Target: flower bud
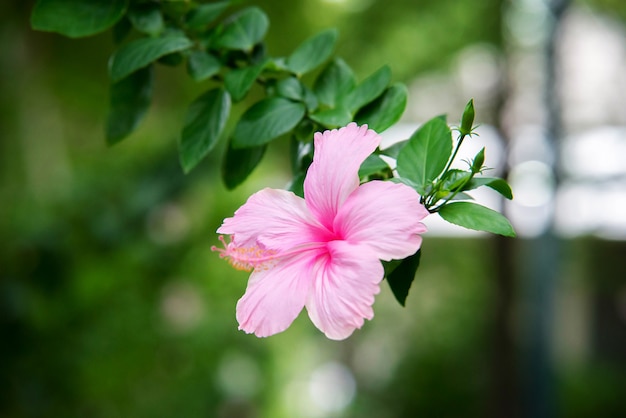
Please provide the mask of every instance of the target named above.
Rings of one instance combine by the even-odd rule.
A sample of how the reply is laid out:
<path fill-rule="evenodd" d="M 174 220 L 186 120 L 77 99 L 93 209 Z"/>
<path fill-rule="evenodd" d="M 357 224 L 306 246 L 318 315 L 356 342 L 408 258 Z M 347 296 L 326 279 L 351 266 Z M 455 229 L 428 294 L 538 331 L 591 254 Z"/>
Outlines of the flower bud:
<path fill-rule="evenodd" d="M 470 135 L 472 131 L 472 127 L 475 115 L 474 107 L 473 103 L 473 99 L 471 99 L 466 106 L 463 113 L 462 118 L 460 129 L 460 133 L 464 136 L 466 135 Z"/>
<path fill-rule="evenodd" d="M 473 173 L 477 173 L 480 172 L 483 166 L 484 161 L 485 157 L 485 147 L 483 147 L 476 155 L 472 163 L 471 169 Z"/>

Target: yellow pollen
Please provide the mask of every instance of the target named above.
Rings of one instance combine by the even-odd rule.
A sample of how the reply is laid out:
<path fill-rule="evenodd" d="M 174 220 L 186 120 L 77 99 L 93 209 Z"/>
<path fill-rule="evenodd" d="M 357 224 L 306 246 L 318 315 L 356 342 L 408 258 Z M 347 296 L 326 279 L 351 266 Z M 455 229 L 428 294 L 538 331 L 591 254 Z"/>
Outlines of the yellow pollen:
<path fill-rule="evenodd" d="M 275 258 L 276 251 L 262 249 L 257 246 L 237 247 L 231 238 L 227 244 L 223 236 L 219 236 L 219 240 L 224 244 L 224 248 L 219 248 L 213 245 L 210 250 L 219 252 L 219 257 L 227 260 L 231 266 L 238 270 L 246 271 L 259 270 L 266 270 L 273 266 L 272 262 Z"/>

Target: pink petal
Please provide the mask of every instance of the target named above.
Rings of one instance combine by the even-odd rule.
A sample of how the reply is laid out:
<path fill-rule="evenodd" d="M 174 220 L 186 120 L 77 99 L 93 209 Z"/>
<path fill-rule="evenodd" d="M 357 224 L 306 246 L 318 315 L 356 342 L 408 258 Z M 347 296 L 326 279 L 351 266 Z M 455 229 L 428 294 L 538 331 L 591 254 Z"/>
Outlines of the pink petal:
<path fill-rule="evenodd" d="M 312 322 L 330 339 L 341 340 L 350 336 L 355 329 L 363 327 L 364 319 L 372 319 L 374 315 L 372 307 L 375 295 L 379 293 L 379 284 L 383 277 L 384 271 L 380 261 L 365 247 L 351 244 L 344 241 L 332 241 L 327 244 L 328 253 L 318 256 L 313 271 L 313 286 L 309 297 L 306 302 L 307 311 Z"/>
<path fill-rule="evenodd" d="M 304 185 L 304 192 L 307 205 L 311 211 L 322 224 L 328 228 L 332 226 L 333 219 L 338 209 L 346 199 L 359 185 L 358 171 L 362 163 L 379 145 L 381 138 L 372 130 L 368 130 L 366 125 L 359 127 L 355 123 L 351 123 L 345 127 L 338 130 L 326 131 L 322 133 L 316 133 L 314 139 L 314 160 L 308 170 Z"/>
<path fill-rule="evenodd" d="M 254 246 L 261 244 L 267 249 L 282 251 L 288 250 L 302 244 L 317 241 L 327 233 L 311 215 L 303 199 L 288 191 L 266 188 L 252 195 L 245 204 L 236 211 L 233 217 L 225 219 L 217 231 L 218 233 L 233 235 L 233 242 L 238 246 Z"/>
<path fill-rule="evenodd" d="M 419 195 L 412 189 L 406 185 L 389 182 L 372 181 L 360 186 L 346 201 L 339 211 L 334 223 L 334 232 L 346 240 L 355 243 L 366 245 L 372 249 L 378 258 L 383 260 L 402 259 L 416 252 L 420 247 L 422 239 L 418 234 L 426 232 L 426 226 L 418 221 L 430 214 L 419 201 Z"/>
<path fill-rule="evenodd" d="M 239 328 L 247 333 L 253 333 L 259 337 L 266 337 L 284 331 L 298 315 L 304 306 L 311 284 L 309 277 L 313 257 L 310 250 L 280 261 L 272 268 L 253 272 L 250 277 L 246 291 L 243 297 L 238 301 L 236 309 L 236 317 L 239 323 Z"/>

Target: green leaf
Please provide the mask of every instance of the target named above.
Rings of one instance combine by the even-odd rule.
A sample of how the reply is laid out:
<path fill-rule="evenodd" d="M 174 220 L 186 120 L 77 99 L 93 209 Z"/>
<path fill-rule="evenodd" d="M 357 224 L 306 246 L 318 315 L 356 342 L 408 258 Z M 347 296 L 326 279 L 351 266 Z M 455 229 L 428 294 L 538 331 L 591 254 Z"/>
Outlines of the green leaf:
<path fill-rule="evenodd" d="M 425 188 L 429 184 L 443 171 L 452 152 L 452 145 L 451 132 L 445 121 L 438 117 L 436 117 L 422 125 L 411 137 L 408 143 L 400 152 L 397 159 L 397 170 L 400 176 L 412 180 L 418 187 L 417 191 L 421 194 L 424 194 Z"/>
<path fill-rule="evenodd" d="M 312 70 L 329 58 L 333 51 L 337 38 L 339 32 L 335 29 L 330 29 L 321 32 L 306 40 L 288 57 L 286 62 L 288 69 L 299 76 Z"/>
<path fill-rule="evenodd" d="M 398 263 L 398 260 L 394 260 L 390 263 L 384 263 L 387 281 L 397 301 L 403 306 L 405 306 L 406 299 L 410 288 L 420 263 L 421 253 L 421 249 L 414 254 L 406 258 Z"/>
<path fill-rule="evenodd" d="M 134 73 L 130 76 L 111 85 L 110 90 L 110 104 L 106 124 L 106 139 L 108 144 L 112 145 L 122 140 L 134 130 L 145 115 L 150 103 L 152 95 L 153 77 L 153 70 L 152 66 L 148 66 Z"/>
<path fill-rule="evenodd" d="M 276 87 L 277 94 L 282 97 L 298 101 L 302 101 L 304 98 L 304 91 L 302 83 L 295 77 L 288 77 L 277 82 Z"/>
<path fill-rule="evenodd" d="M 294 177 L 292 181 L 289 185 L 288 190 L 291 191 L 298 196 L 304 198 L 304 182 L 306 175 L 306 173 L 300 173 Z"/>
<path fill-rule="evenodd" d="M 195 100 L 188 109 L 179 147 L 179 152 L 181 164 L 186 174 L 199 163 L 214 147 L 222 133 L 230 113 L 231 101 L 228 92 L 221 88 L 216 88 L 207 92 Z"/>
<path fill-rule="evenodd" d="M 297 139 L 298 132 L 302 129 L 302 125 L 309 123 L 305 118 L 298 126 L 295 130 L 295 134 L 290 141 L 290 156 L 291 166 L 293 173 L 306 172 L 313 159 L 313 153 L 314 149 L 313 145 L 313 141 L 310 140 L 305 142 Z"/>
<path fill-rule="evenodd" d="M 515 236 L 514 230 L 507 218 L 498 212 L 477 204 L 466 202 L 453 202 L 443 206 L 438 212 L 443 219 L 453 224 L 461 226 L 470 229 L 489 232 L 511 237 Z"/>
<path fill-rule="evenodd" d="M 446 191 L 454 191 L 461 186 L 472 176 L 472 172 L 459 169 L 449 169 L 445 174 L 443 178 L 443 189 Z M 463 190 L 467 190 L 464 186 Z"/>
<path fill-rule="evenodd" d="M 317 97 L 313 92 L 313 91 L 303 84 L 303 88 L 304 96 L 303 100 L 309 112 L 313 112 L 317 110 L 319 103 Z"/>
<path fill-rule="evenodd" d="M 321 103 L 333 108 L 342 96 L 353 89 L 356 83 L 353 72 L 349 66 L 340 58 L 336 58 L 328 64 L 315 80 L 314 87 L 314 92 Z"/>
<path fill-rule="evenodd" d="M 465 190 L 470 190 L 475 189 L 481 186 L 486 186 L 492 188 L 510 201 L 513 197 L 512 191 L 509 185 L 505 180 L 500 178 L 486 177 L 474 177 L 468 183 L 464 189 Z"/>
<path fill-rule="evenodd" d="M 312 114 L 309 117 L 313 120 L 328 128 L 334 128 L 344 126 L 352 121 L 352 115 L 347 109 L 340 107 L 335 107 L 337 108 L 323 110 Z"/>
<path fill-rule="evenodd" d="M 391 71 L 389 67 L 385 65 L 367 78 L 346 96 L 343 102 L 353 112 L 359 109 L 363 106 L 372 101 L 382 94 L 389 83 L 391 79 Z"/>
<path fill-rule="evenodd" d="M 230 191 L 242 183 L 252 172 L 261 161 L 267 147 L 267 145 L 263 145 L 259 146 L 241 149 L 234 149 L 230 141 L 222 164 L 222 178 L 225 185 Z"/>
<path fill-rule="evenodd" d="M 368 124 L 369 128 L 374 130 L 379 133 L 385 130 L 397 122 L 400 118 L 406 106 L 407 98 L 407 89 L 403 84 L 397 83 L 386 89 L 384 93 L 371 103 L 359 110 L 354 119 L 359 125 Z"/>
<path fill-rule="evenodd" d="M 124 45 L 113 54 L 110 61 L 110 77 L 115 82 L 127 76 L 135 71 L 168 54 L 187 49 L 192 46 L 192 42 L 185 37 L 178 35 L 169 35 L 156 38 L 141 38 Z"/>
<path fill-rule="evenodd" d="M 221 67 L 221 62 L 216 57 L 209 53 L 204 51 L 197 50 L 191 52 L 188 57 L 187 66 L 187 73 L 196 81 L 202 81 L 218 73 Z"/>
<path fill-rule="evenodd" d="M 380 154 L 386 155 L 392 158 L 397 159 L 400 151 L 401 151 L 408 142 L 408 140 L 403 140 L 398 142 L 397 142 L 390 146 L 384 149 L 380 150 Z"/>
<path fill-rule="evenodd" d="M 66 0 L 38 0 L 34 7 L 31 17 L 31 25 L 34 30 L 56 32 L 72 38 L 89 36 L 103 31 L 114 25 L 124 14 L 128 4 L 128 0 L 92 0 L 88 1 Z"/>
<path fill-rule="evenodd" d="M 215 21 L 229 5 L 230 1 L 223 1 L 219 2 L 202 4 L 189 12 L 185 19 L 188 28 L 194 30 L 202 30 Z"/>
<path fill-rule="evenodd" d="M 260 9 L 256 7 L 250 7 L 232 16 L 224 27 L 221 33 L 216 41 L 216 45 L 223 48 L 250 51 L 254 45 L 261 41 L 264 37 L 269 27 L 269 20 L 265 13 Z"/>
<path fill-rule="evenodd" d="M 364 178 L 371 175 L 383 172 L 390 169 L 387 163 L 381 158 L 378 155 L 372 154 L 366 158 L 366 159 L 361 165 L 358 174 L 360 178 Z"/>
<path fill-rule="evenodd" d="M 143 3 L 132 6 L 129 12 L 128 16 L 134 27 L 140 32 L 154 36 L 162 32 L 164 28 L 164 21 L 158 5 L 151 3 Z"/>
<path fill-rule="evenodd" d="M 233 135 L 232 146 L 237 149 L 256 146 L 264 144 L 292 130 L 300 121 L 304 115 L 305 111 L 305 106 L 301 103 L 294 102 L 280 97 L 271 97 L 258 102 L 246 111 L 238 122 Z"/>
<path fill-rule="evenodd" d="M 256 80 L 262 72 L 266 62 L 262 62 L 252 66 L 234 69 L 227 73 L 224 80 L 226 89 L 230 92 L 234 102 L 240 102 L 247 94 Z"/>

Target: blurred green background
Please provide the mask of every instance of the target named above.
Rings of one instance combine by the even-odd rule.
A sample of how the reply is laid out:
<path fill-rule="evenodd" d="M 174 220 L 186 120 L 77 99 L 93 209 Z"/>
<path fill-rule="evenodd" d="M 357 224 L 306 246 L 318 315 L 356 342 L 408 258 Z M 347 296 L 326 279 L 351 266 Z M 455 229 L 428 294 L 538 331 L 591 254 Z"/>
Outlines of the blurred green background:
<path fill-rule="evenodd" d="M 176 142 L 188 103 L 208 87 L 189 80 L 182 68 L 158 67 L 155 101 L 137 133 L 111 149 L 105 146 L 103 128 L 108 102 L 107 59 L 113 49 L 110 33 L 76 40 L 30 30 L 28 20 L 34 1 L 6 1 L 0 6 L 0 417 L 7 417 L 377 417 L 626 417 L 626 274 L 624 241 L 581 236 L 563 239 L 544 234 L 512 241 L 482 236 L 459 237 L 425 236 L 422 263 L 405 308 L 398 306 L 385 283 L 375 305 L 376 318 L 344 342 L 328 341 L 302 314 L 287 332 L 263 340 L 236 330 L 235 303 L 244 292 L 248 274 L 235 271 L 209 250 L 217 241 L 214 229 L 255 191 L 263 187 L 284 187 L 290 176 L 286 141 L 278 142 L 250 179 L 236 191 L 227 191 L 220 181 L 221 147 L 189 175 L 183 175 L 178 162 Z M 304 39 L 327 26 L 340 28 L 338 52 L 362 78 L 386 63 L 393 69 L 394 79 L 411 85 L 422 75 L 445 77 L 467 48 L 478 45 L 511 68 L 511 10 L 532 2 L 428 0 L 271 0 L 257 3 L 270 15 L 269 50 L 274 57 L 290 52 Z M 468 97 L 449 98 L 448 91 L 411 89 L 411 100 L 433 104 L 407 113 L 407 121 L 448 113 L 456 121 Z M 511 93 L 505 84 L 477 105 L 478 121 L 508 131 L 500 109 Z M 571 5 L 593 16 L 608 16 L 624 31 L 625 3 L 607 0 Z"/>

